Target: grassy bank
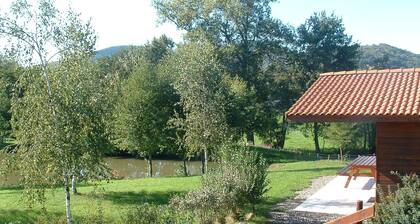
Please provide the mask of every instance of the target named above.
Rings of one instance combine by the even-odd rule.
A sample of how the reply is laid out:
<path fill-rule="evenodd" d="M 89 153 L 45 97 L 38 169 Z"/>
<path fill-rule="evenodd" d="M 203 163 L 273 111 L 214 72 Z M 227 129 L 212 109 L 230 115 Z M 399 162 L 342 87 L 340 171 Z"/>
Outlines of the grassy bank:
<path fill-rule="evenodd" d="M 106 222 L 118 222 L 123 215 L 131 208 L 137 204 L 143 203 L 160 204 L 166 204 L 174 194 L 181 194 L 191 189 L 197 188 L 200 184 L 200 177 L 195 177 L 180 177 L 150 178 L 127 180 L 115 180 L 108 183 L 104 182 L 100 183 L 96 186 L 88 185 L 79 186 L 78 191 L 82 194 L 72 197 L 72 207 L 74 216 L 79 219 L 83 217 L 93 216 L 102 210 Z M 272 150 L 256 149 L 264 153 L 265 157 L 272 163 L 269 168 L 270 189 L 265 200 L 257 206 L 257 215 L 254 220 L 257 222 L 264 222 L 268 211 L 274 204 L 289 197 L 293 196 L 295 191 L 305 188 L 310 185 L 310 180 L 316 177 L 324 175 L 332 175 L 342 165 L 336 161 L 299 161 L 294 158 L 292 153 L 288 152 L 281 152 Z M 18 189 L 2 189 L 0 192 L 0 219 L 2 223 L 13 222 L 29 223 L 34 222 L 43 214 L 42 210 L 39 205 L 32 208 L 28 208 L 23 201 L 20 201 L 22 191 Z M 48 195 L 46 206 L 46 216 L 64 217 L 64 195 L 62 189 L 53 189 Z"/>

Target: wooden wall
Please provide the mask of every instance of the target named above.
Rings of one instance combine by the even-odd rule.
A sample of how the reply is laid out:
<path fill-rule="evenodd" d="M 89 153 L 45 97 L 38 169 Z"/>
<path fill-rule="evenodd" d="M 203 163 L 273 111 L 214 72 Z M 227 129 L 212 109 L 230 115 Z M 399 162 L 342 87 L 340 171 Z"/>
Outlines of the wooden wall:
<path fill-rule="evenodd" d="M 401 174 L 415 173 L 420 174 L 420 122 L 416 123 L 377 123 L 377 137 L 376 135 L 377 147 L 376 151 L 377 157 L 377 182 L 378 186 L 387 192 L 389 190 L 394 190 L 396 185 L 399 181 L 398 178 L 390 173 L 392 171 L 397 171 Z"/>

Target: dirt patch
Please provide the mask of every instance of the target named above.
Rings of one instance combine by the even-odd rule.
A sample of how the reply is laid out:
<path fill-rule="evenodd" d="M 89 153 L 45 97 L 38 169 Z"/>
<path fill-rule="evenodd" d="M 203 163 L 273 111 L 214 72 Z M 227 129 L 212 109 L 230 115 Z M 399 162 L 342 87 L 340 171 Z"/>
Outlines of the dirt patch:
<path fill-rule="evenodd" d="M 296 211 L 292 210 L 299 205 L 309 197 L 315 193 L 330 181 L 336 177 L 334 176 L 325 176 L 312 180 L 311 187 L 305 189 L 296 193 L 296 195 L 293 199 L 289 199 L 275 205 L 270 212 L 270 223 L 295 224 L 321 224 L 339 217 L 342 215 L 319 213 Z"/>

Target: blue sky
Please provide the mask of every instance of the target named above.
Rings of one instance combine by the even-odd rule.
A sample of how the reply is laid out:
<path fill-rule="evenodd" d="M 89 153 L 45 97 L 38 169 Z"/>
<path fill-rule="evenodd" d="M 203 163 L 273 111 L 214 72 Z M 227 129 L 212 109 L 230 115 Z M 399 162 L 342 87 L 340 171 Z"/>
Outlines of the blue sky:
<path fill-rule="evenodd" d="M 418 53 L 420 53 L 420 0 L 281 0 L 272 6 L 273 16 L 282 20 L 295 26 L 304 22 L 313 12 L 325 10 L 330 13 L 333 12 L 338 16 L 342 17 L 347 32 L 353 36 L 354 40 L 362 44 L 369 44 L 386 43 Z"/>
<path fill-rule="evenodd" d="M 302 23 L 312 14 L 317 11 L 325 10 L 329 13 L 333 12 L 338 16 L 342 16 L 347 32 L 353 36 L 354 40 L 362 44 L 370 44 L 387 43 L 420 54 L 420 0 L 281 0 L 273 5 L 273 16 L 280 19 L 284 22 L 296 26 Z M 182 38 L 182 32 L 178 30 L 171 24 L 158 25 L 156 12 L 151 5 L 151 0 L 71 0 L 71 5 L 76 11 L 81 12 L 84 18 L 92 18 L 92 22 L 99 37 L 97 44 L 98 49 L 117 45 L 142 44 L 154 37 L 165 34 L 180 42 Z M 4 12 L 11 0 L 0 0 L 0 10 Z M 63 7 L 69 4 L 67 0 L 57 0 L 56 2 Z"/>

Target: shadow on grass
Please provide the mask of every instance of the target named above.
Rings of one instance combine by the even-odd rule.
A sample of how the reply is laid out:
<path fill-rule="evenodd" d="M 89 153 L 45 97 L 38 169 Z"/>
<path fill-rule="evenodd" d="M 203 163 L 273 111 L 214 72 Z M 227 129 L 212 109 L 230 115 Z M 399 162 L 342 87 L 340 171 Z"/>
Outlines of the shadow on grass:
<path fill-rule="evenodd" d="M 250 147 L 250 151 L 251 150 L 262 154 L 264 158 L 266 158 L 267 162 L 271 164 L 272 163 L 285 163 L 303 161 L 315 161 L 316 159 L 317 158 L 305 156 L 295 152 L 273 149 L 258 147 Z"/>
<path fill-rule="evenodd" d="M 2 210 L 0 208 L 0 223 L 36 223 L 44 221 L 48 224 L 48 221 L 54 220 L 58 218 L 63 216 L 61 213 L 48 211 L 49 212 L 45 213 L 42 211 L 38 209 L 34 210 L 30 209 L 26 209 L 18 210 L 14 209 Z"/>
<path fill-rule="evenodd" d="M 99 195 L 87 195 L 88 197 L 92 197 L 99 198 L 105 200 L 111 201 L 116 204 L 125 205 L 136 205 L 145 203 L 161 205 L 159 204 L 167 204 L 174 195 L 181 194 L 185 193 L 185 191 L 174 191 L 150 192 L 144 191 L 136 192 L 132 191 L 122 192 L 107 191 Z"/>

